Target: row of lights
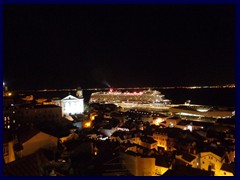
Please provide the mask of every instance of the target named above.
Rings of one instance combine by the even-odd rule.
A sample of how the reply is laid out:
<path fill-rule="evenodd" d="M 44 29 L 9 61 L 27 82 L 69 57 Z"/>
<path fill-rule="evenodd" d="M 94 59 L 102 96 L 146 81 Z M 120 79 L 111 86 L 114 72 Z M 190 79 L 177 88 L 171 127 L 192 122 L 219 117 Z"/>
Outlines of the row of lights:
<path fill-rule="evenodd" d="M 128 111 L 133 113 L 137 113 L 140 114 L 138 113 L 143 114 L 149 114 L 147 115 L 152 114 L 154 116 L 158 116 L 162 114 L 152 113 L 150 113 L 138 111 Z"/>

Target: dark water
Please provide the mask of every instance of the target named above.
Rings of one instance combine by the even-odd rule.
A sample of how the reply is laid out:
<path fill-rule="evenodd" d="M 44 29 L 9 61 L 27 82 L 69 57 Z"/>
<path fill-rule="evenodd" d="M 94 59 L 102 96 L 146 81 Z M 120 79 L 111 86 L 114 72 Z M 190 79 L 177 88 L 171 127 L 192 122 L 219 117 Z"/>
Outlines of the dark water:
<path fill-rule="evenodd" d="M 191 100 L 192 105 L 193 104 L 198 104 L 207 105 L 218 106 L 235 107 L 235 89 L 233 88 L 212 89 L 214 88 L 210 89 L 155 89 L 157 90 L 164 94 L 166 99 L 172 100 L 172 104 L 176 104 L 183 103 L 187 100 Z M 50 98 L 57 97 L 62 98 L 70 94 L 75 96 L 76 92 L 72 91 L 56 91 L 52 92 L 34 92 L 24 93 L 27 94 L 32 94 L 36 97 L 43 97 Z M 87 90 L 83 90 L 83 94 L 85 103 L 88 103 L 91 93 L 96 92 L 96 91 Z"/>
<path fill-rule="evenodd" d="M 215 106 L 220 106 L 235 107 L 235 89 L 229 89 L 223 88 L 225 89 L 187 89 L 167 90 L 162 90 L 161 92 L 166 95 L 164 96 L 168 99 L 172 100 L 172 103 L 183 103 L 187 100 L 191 100 L 191 103 L 194 104 L 210 105 Z"/>

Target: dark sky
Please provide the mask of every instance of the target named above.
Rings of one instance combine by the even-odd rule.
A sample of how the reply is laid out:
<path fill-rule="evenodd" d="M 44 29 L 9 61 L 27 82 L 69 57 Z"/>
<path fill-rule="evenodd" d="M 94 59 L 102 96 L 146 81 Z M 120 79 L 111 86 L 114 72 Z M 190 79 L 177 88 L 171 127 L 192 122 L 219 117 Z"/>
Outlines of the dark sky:
<path fill-rule="evenodd" d="M 106 82 L 115 87 L 164 86 L 195 85 L 210 85 L 230 83 L 235 83 L 235 7 L 230 5 L 4 5 L 4 81 L 13 89 L 73 88 L 80 86 L 84 88 L 95 87 L 106 87 Z"/>

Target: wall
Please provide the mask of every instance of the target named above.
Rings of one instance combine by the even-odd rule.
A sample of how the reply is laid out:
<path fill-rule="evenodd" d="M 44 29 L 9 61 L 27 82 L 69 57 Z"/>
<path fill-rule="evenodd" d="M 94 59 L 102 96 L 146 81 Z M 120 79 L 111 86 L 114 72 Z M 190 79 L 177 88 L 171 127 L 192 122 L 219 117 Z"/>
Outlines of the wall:
<path fill-rule="evenodd" d="M 220 157 L 210 152 L 204 152 L 200 153 L 200 168 L 204 170 L 208 171 L 208 167 L 209 165 L 213 165 L 212 171 L 219 171 L 222 165 L 225 161 Z"/>
<path fill-rule="evenodd" d="M 233 173 L 221 170 L 215 172 L 215 176 L 234 176 Z"/>
<path fill-rule="evenodd" d="M 163 147 L 166 151 L 167 149 L 167 141 L 168 137 L 167 134 L 160 134 L 154 133 L 152 137 L 153 137 L 153 139 L 157 141 L 157 146 Z"/>
<path fill-rule="evenodd" d="M 155 166 L 155 175 L 159 176 L 165 173 L 169 168 L 164 167 L 160 166 Z"/>
<path fill-rule="evenodd" d="M 14 143 L 14 141 L 9 141 L 11 142 L 5 143 L 3 146 L 4 150 L 3 154 L 4 152 L 4 161 L 5 163 L 9 163 L 13 161 L 15 161 L 15 155 L 13 147 Z"/>
<path fill-rule="evenodd" d="M 121 155 L 123 162 L 124 166 L 128 169 L 131 174 L 135 176 L 154 176 L 155 174 L 155 158 L 147 157 L 136 156 L 125 153 L 121 153 Z"/>
<path fill-rule="evenodd" d="M 62 110 L 62 114 L 65 115 L 81 114 L 84 112 L 84 104 L 83 99 L 71 99 L 73 100 L 69 99 L 71 100 L 61 100 Z"/>
<path fill-rule="evenodd" d="M 20 121 L 29 122 L 40 119 L 46 119 L 59 120 L 61 118 L 62 112 L 61 108 L 57 106 L 49 107 L 45 106 L 47 107 L 37 108 L 22 108 L 17 110 L 16 115 L 16 119 L 18 119 Z"/>

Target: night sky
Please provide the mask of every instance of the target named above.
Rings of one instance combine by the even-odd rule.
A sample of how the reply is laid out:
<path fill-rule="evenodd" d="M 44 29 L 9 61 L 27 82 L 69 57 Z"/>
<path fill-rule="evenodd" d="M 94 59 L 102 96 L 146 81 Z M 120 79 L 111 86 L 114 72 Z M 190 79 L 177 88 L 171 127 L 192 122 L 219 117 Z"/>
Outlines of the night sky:
<path fill-rule="evenodd" d="M 106 87 L 108 83 L 113 87 L 175 86 L 186 85 L 211 85 L 231 83 L 235 83 L 235 12 L 234 5 L 4 5 L 4 59 L 3 78 L 11 89 L 75 88 L 79 86 L 83 88 L 98 87 Z"/>

